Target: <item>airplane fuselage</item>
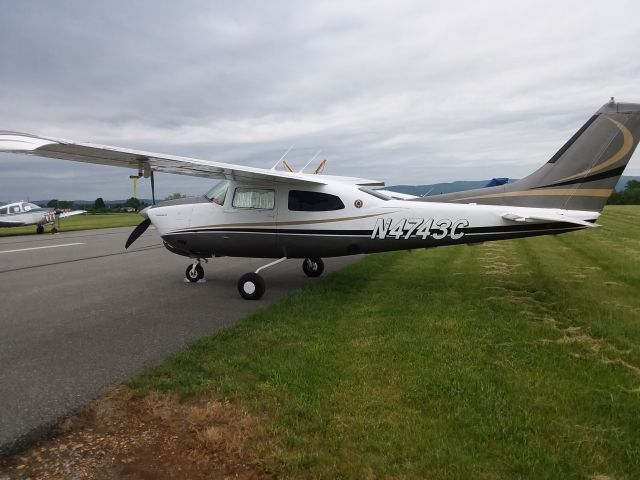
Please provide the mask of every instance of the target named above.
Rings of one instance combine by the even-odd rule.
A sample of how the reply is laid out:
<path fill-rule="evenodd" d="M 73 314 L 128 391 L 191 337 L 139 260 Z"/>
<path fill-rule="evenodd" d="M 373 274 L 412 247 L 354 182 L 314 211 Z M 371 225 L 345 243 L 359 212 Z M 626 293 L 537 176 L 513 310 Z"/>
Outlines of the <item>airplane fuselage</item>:
<path fill-rule="evenodd" d="M 18 202 L 0 206 L 0 227 L 9 227 L 31 225 L 43 225 L 52 224 L 55 220 L 55 211 L 49 208 L 43 208 L 31 203 L 25 202 Z"/>
<path fill-rule="evenodd" d="M 226 256 L 281 258 L 329 257 L 470 243 L 564 232 L 581 229 L 586 226 L 560 221 L 519 222 L 503 218 L 506 213 L 525 217 L 535 214 L 542 216 L 557 215 L 559 211 L 572 218 L 593 223 L 600 214 L 595 212 L 469 204 L 435 203 L 393 199 L 356 185 L 334 183 L 315 187 L 282 184 L 274 185 L 247 184 L 230 181 L 223 199 L 217 203 L 206 197 L 198 197 L 163 203 L 149 209 L 145 213 L 158 230 L 168 249 L 175 253 L 195 258 Z M 251 206 L 247 199 L 252 193 L 259 201 Z"/>

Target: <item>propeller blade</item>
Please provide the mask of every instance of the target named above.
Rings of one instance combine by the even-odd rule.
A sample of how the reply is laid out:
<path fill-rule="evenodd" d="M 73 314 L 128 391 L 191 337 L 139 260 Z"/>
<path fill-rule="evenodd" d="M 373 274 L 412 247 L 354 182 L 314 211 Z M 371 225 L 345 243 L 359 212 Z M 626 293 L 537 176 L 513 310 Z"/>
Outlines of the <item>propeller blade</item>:
<path fill-rule="evenodd" d="M 137 226 L 135 228 L 130 235 L 125 245 L 125 250 L 132 244 L 144 233 L 151 223 L 151 221 L 148 217 Z"/>

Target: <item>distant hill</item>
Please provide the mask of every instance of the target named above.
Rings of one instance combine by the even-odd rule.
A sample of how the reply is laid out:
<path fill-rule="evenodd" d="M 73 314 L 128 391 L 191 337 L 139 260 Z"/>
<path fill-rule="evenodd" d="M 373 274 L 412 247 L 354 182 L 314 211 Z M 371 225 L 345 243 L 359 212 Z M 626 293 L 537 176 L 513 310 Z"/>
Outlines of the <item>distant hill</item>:
<path fill-rule="evenodd" d="M 397 185 L 385 187 L 385 189 L 402 193 L 419 196 L 435 195 L 456 192 L 485 187 L 491 180 L 481 180 L 479 181 L 458 181 L 447 183 L 441 183 L 425 185 Z M 640 181 L 640 176 L 622 176 L 615 187 L 616 191 L 624 190 L 627 183 L 631 180 L 636 180 Z M 509 183 L 516 181 L 518 179 L 509 179 Z"/>

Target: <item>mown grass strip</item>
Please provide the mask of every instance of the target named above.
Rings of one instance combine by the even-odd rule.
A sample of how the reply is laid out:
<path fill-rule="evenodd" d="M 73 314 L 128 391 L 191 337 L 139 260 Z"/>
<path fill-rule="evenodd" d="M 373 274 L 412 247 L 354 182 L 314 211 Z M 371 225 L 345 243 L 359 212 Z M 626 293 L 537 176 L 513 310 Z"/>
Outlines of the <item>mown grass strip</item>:
<path fill-rule="evenodd" d="M 134 226 L 140 223 L 142 219 L 138 214 L 132 213 L 117 213 L 115 214 L 94 214 L 80 215 L 59 219 L 59 232 L 121 227 L 130 226 Z M 36 234 L 36 226 L 34 225 L 19 227 L 0 227 L 0 236 Z M 50 231 L 51 225 L 44 228 L 46 232 Z"/>
<path fill-rule="evenodd" d="M 373 255 L 198 343 L 133 378 L 128 385 L 141 395 L 154 390 L 179 392 L 183 397 L 212 395 L 264 418 L 252 448 L 263 467 L 292 477 L 327 478 L 399 477 L 406 478 L 586 478 L 599 475 L 630 479 L 640 471 L 640 369 L 640 340 L 638 287 L 640 208 L 608 208 L 602 222 L 607 228 L 564 235 L 422 251 Z"/>

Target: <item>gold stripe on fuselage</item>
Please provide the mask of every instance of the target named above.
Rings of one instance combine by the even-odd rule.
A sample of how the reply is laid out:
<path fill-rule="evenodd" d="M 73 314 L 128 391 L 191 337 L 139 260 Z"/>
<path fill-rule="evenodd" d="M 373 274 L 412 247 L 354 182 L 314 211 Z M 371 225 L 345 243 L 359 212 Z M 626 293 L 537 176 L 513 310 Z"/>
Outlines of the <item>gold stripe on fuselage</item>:
<path fill-rule="evenodd" d="M 369 218 L 396 213 L 398 210 L 359 216 L 335 218 L 328 219 L 310 220 L 290 221 L 280 222 L 276 221 L 270 222 L 245 223 L 223 224 L 208 225 L 181 229 L 174 232 L 178 232 L 186 230 L 217 228 L 253 227 L 265 227 L 299 225 L 329 223 L 334 223 L 362 219 Z"/>

